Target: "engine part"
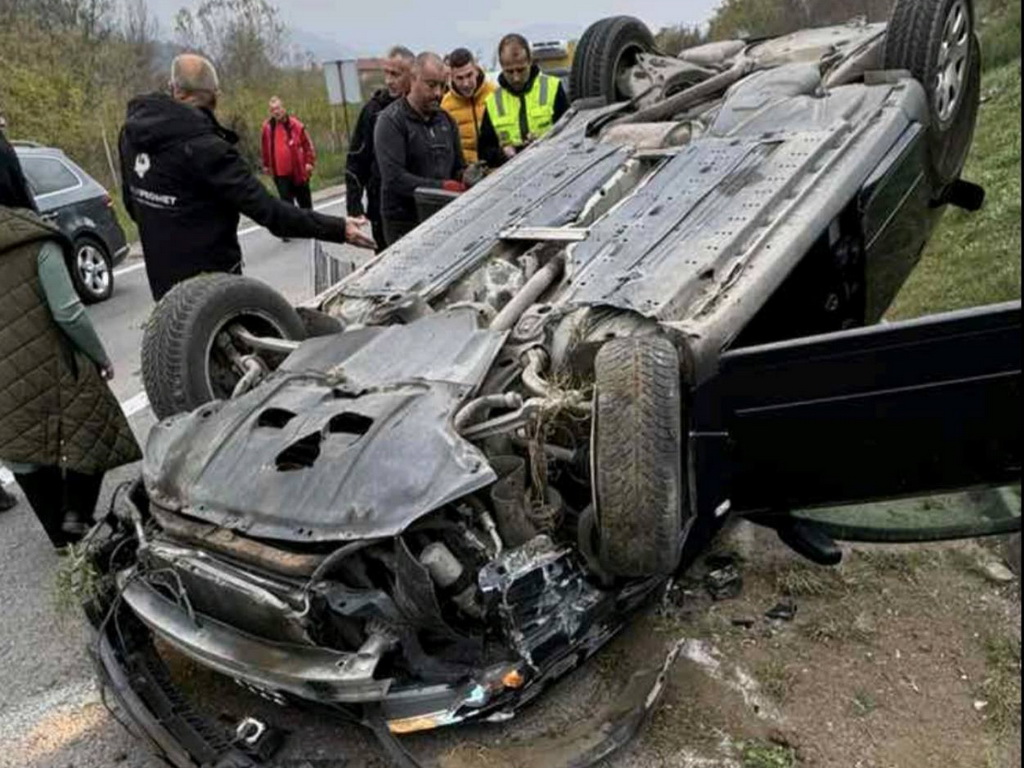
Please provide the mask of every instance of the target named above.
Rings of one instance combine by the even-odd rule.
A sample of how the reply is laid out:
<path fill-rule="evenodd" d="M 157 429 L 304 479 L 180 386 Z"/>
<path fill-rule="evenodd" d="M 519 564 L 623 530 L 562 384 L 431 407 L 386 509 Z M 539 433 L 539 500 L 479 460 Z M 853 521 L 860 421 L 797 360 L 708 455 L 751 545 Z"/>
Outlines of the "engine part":
<path fill-rule="evenodd" d="M 516 393 L 506 393 L 484 396 L 471 401 L 464 406 L 454 417 L 454 424 L 456 429 L 461 431 L 480 417 L 486 417 L 493 408 L 518 409 L 523 405 L 521 396 Z"/>
<path fill-rule="evenodd" d="M 509 301 L 491 324 L 491 330 L 500 331 L 506 331 L 511 330 L 524 312 L 531 305 L 561 277 L 564 267 L 564 256 L 555 256 L 536 272 L 517 294 Z"/>
<path fill-rule="evenodd" d="M 495 457 L 490 460 L 491 466 L 499 476 L 498 482 L 492 487 L 490 495 L 502 540 L 510 547 L 514 548 L 526 543 L 536 536 L 536 532 L 528 517 L 526 503 L 526 464 L 524 459 L 513 455 Z"/>
<path fill-rule="evenodd" d="M 453 601 L 465 614 L 479 618 L 483 615 L 477 596 L 476 586 L 472 583 L 459 589 L 466 572 L 463 566 L 447 546 L 439 541 L 426 546 L 419 557 L 420 562 L 429 572 L 433 580 L 441 590 L 460 589 L 452 597 Z"/>

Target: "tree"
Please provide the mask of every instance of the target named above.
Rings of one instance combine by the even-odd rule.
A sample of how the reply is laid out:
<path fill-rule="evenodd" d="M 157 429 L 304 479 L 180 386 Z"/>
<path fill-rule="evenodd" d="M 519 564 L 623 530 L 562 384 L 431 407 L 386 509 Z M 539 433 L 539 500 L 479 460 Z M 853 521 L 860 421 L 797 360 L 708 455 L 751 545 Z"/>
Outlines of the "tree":
<path fill-rule="evenodd" d="M 176 31 L 182 44 L 206 54 L 215 62 L 224 77 L 233 81 L 244 79 L 250 82 L 258 82 L 272 76 L 276 67 L 285 57 L 286 30 L 279 17 L 278 9 L 266 0 L 203 0 L 193 12 L 183 7 L 176 16 Z"/>
<path fill-rule="evenodd" d="M 702 44 L 706 41 L 704 33 L 698 25 L 681 24 L 676 26 L 663 27 L 655 36 L 656 46 L 667 55 L 676 56 L 682 51 Z"/>

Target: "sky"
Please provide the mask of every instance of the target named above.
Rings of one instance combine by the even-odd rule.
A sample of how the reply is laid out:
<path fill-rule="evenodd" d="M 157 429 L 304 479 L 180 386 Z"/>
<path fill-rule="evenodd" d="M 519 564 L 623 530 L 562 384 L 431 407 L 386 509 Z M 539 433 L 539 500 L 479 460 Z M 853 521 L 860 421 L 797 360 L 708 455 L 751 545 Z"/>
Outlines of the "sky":
<path fill-rule="evenodd" d="M 589 24 L 605 16 L 626 14 L 638 17 L 654 30 L 669 24 L 705 22 L 721 0 L 579 0 L 559 3 L 553 0 L 429 0 L 417 2 L 406 0 L 271 0 L 281 11 L 281 16 L 293 31 L 292 39 L 325 59 L 331 57 L 330 50 L 337 48 L 337 57 L 356 55 L 374 55 L 399 42 L 415 50 L 434 50 L 444 53 L 461 44 L 489 56 L 498 39 L 507 32 L 518 31 L 528 36 L 556 38 L 576 36 Z M 160 22 L 162 37 L 173 37 L 173 15 L 181 7 L 196 7 L 199 0 L 147 0 Z"/>

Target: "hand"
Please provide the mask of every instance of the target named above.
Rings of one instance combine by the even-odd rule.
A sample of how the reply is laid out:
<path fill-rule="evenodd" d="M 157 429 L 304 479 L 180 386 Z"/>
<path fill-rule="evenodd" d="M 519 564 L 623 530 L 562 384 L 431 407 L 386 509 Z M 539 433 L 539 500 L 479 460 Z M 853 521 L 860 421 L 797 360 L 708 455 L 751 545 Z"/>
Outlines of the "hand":
<path fill-rule="evenodd" d="M 305 169 L 307 175 L 310 176 L 312 175 L 314 170 L 314 166 L 311 164 L 306 164 Z"/>
<path fill-rule="evenodd" d="M 462 181 L 467 187 L 471 187 L 483 179 L 485 175 L 485 167 L 483 163 L 476 163 L 467 167 L 463 173 Z"/>
<path fill-rule="evenodd" d="M 267 167 L 263 167 L 262 171 L 264 175 L 270 176 L 271 172 L 269 168 Z"/>
<path fill-rule="evenodd" d="M 99 376 L 105 381 L 112 381 L 115 377 L 115 370 L 112 364 L 109 364 L 105 366 L 98 366 Z"/>
<path fill-rule="evenodd" d="M 365 217 L 360 224 L 360 217 L 346 219 L 345 228 L 345 241 L 353 246 L 370 249 L 376 249 L 377 245 L 374 239 L 370 236 L 364 233 L 361 227 L 366 225 Z"/>
<path fill-rule="evenodd" d="M 362 214 L 357 215 L 348 215 L 348 221 L 356 223 L 361 228 L 365 227 L 369 222 L 368 218 Z"/>
<path fill-rule="evenodd" d="M 513 146 L 509 145 L 502 148 L 503 153 L 507 159 L 512 159 L 517 153 L 517 149 Z"/>
<path fill-rule="evenodd" d="M 461 193 L 466 191 L 468 187 L 464 182 L 456 180 L 444 180 L 441 185 L 443 190 L 451 192 Z"/>

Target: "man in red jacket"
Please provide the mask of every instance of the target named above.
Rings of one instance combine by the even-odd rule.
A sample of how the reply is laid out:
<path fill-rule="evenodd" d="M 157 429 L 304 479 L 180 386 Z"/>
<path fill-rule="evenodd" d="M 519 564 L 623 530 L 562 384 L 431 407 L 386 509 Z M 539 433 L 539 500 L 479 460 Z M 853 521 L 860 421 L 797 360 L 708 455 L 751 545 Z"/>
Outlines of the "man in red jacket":
<path fill-rule="evenodd" d="M 315 150 L 303 123 L 287 112 L 280 98 L 274 95 L 269 102 L 270 118 L 264 123 L 262 131 L 262 160 L 265 172 L 273 177 L 281 199 L 305 209 L 312 209 L 312 202 L 309 181 L 313 172 L 316 160 Z"/>

